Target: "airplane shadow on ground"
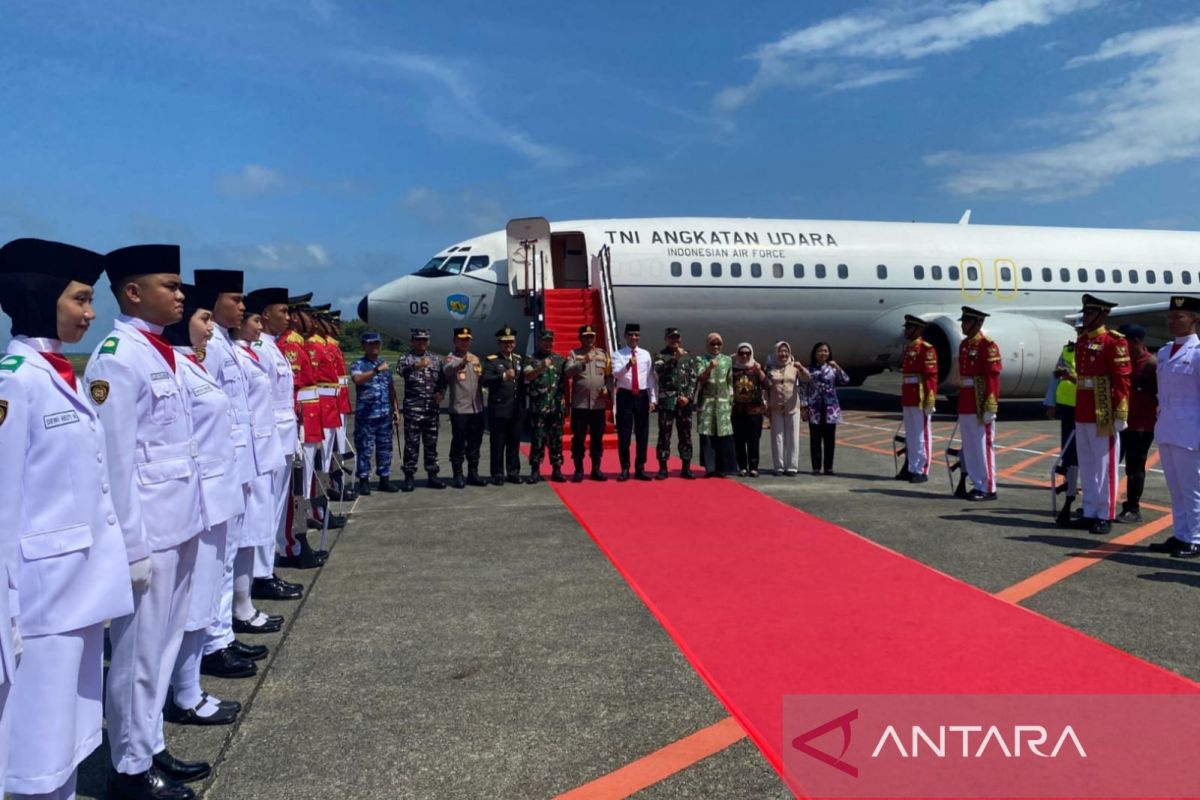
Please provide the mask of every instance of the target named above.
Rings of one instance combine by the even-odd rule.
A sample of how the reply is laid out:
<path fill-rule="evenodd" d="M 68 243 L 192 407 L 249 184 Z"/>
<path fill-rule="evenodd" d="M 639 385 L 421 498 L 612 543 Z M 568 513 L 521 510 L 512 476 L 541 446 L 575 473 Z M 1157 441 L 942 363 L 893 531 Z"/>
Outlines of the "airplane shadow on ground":
<path fill-rule="evenodd" d="M 1158 582 L 1170 582 L 1179 583 L 1200 589 L 1200 573 L 1187 574 L 1159 572 L 1146 575 L 1139 575 L 1139 579 Z"/>

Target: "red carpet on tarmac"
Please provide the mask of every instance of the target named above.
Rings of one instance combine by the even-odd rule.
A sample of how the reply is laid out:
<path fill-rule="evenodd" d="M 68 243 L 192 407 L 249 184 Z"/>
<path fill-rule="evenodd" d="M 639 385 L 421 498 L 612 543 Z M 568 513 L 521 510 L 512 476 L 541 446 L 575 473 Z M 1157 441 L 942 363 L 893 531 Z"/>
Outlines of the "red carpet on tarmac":
<path fill-rule="evenodd" d="M 616 483 L 616 453 L 605 453 L 606 483 L 554 484 L 555 491 L 782 776 L 782 698 L 789 694 L 1026 694 L 1193 693 L 1197 684 L 884 548 L 845 529 L 806 514 L 733 481 L 717 479 L 679 480 L 676 467 L 669 481 Z"/>

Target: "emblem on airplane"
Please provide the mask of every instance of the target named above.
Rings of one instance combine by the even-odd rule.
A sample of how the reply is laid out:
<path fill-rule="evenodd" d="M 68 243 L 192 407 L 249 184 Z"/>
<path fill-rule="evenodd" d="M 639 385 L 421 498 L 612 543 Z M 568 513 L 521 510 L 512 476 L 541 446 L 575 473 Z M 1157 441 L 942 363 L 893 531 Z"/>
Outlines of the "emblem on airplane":
<path fill-rule="evenodd" d="M 446 300 L 447 308 L 451 315 L 459 319 L 465 318 L 468 314 L 470 303 L 470 298 L 465 294 L 459 293 L 457 294 L 449 295 Z"/>

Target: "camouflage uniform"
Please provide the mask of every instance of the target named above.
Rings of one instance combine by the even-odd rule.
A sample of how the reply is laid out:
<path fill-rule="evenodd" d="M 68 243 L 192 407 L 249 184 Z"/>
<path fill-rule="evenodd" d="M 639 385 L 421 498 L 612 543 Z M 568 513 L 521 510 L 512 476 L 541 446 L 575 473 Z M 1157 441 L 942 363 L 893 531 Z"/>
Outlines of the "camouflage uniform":
<path fill-rule="evenodd" d="M 702 361 L 683 350 L 677 355 L 669 348 L 665 348 L 656 355 L 653 366 L 658 384 L 658 436 L 656 453 L 660 466 L 665 465 L 670 456 L 673 425 L 678 433 L 678 450 L 681 461 L 688 463 L 693 459 L 692 433 L 692 418 L 697 380 L 702 368 Z M 681 396 L 687 398 L 688 402 L 682 406 L 676 401 Z"/>
<path fill-rule="evenodd" d="M 404 383 L 402 407 L 404 419 L 404 444 L 403 471 L 408 478 L 416 471 L 419 448 L 424 444 L 424 466 L 428 475 L 436 476 L 438 472 L 437 453 L 439 406 L 436 396 L 443 393 L 446 386 L 442 371 L 442 363 L 439 357 L 427 352 L 423 356 L 410 352 L 403 357 L 396 366 L 396 372 Z M 426 366 L 418 366 L 423 358 Z"/>
<path fill-rule="evenodd" d="M 560 473 L 563 462 L 562 440 L 564 421 L 564 380 L 563 375 L 565 360 L 561 355 L 539 349 L 525 366 L 531 425 L 531 445 L 529 461 L 532 475 L 536 475 L 540 467 L 544 450 L 549 448 L 550 462 L 555 474 Z M 534 378 L 529 378 L 530 373 L 542 366 L 547 359 L 551 365 Z"/>

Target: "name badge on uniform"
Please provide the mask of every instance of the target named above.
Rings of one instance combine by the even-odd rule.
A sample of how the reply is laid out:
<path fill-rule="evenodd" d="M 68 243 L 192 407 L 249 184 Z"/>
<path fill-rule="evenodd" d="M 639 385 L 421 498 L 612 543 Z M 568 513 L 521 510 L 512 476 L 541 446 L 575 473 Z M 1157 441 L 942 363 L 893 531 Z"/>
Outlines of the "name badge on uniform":
<path fill-rule="evenodd" d="M 150 379 L 153 381 L 162 381 L 171 379 L 171 375 L 166 372 L 157 372 L 150 375 Z"/>
<path fill-rule="evenodd" d="M 68 410 L 44 416 L 44 424 L 46 429 L 50 429 L 80 422 L 76 412 L 72 410 Z"/>
<path fill-rule="evenodd" d="M 208 384 L 201 384 L 193 387 L 192 392 L 194 396 L 198 397 L 213 391 L 213 387 Z"/>

